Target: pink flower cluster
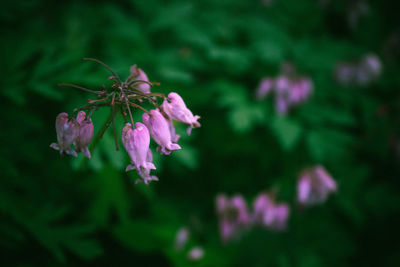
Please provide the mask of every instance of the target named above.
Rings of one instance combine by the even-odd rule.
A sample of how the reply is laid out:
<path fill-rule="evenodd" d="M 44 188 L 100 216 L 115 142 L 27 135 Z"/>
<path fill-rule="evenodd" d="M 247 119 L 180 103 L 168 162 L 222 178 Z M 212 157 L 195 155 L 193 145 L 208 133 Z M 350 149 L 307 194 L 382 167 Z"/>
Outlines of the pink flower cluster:
<path fill-rule="evenodd" d="M 279 231 L 286 229 L 286 224 L 289 214 L 289 206 L 284 203 L 276 203 L 272 194 L 262 193 L 253 201 L 253 212 L 248 211 L 246 200 L 240 195 L 236 195 L 230 198 L 223 194 L 217 195 L 216 202 L 217 214 L 219 218 L 219 228 L 222 241 L 226 243 L 232 240 L 239 239 L 243 232 L 254 226 L 260 226 Z"/>
<path fill-rule="evenodd" d="M 255 226 L 259 226 L 265 228 L 276 231 L 284 231 L 287 227 L 287 223 L 290 213 L 290 206 L 286 203 L 277 203 L 275 200 L 275 194 L 262 192 L 254 200 L 252 206 L 252 211 L 249 211 L 245 199 L 240 195 L 235 195 L 230 198 L 223 194 L 216 195 L 216 209 L 219 220 L 219 229 L 222 242 L 226 243 L 233 240 L 238 240 L 244 232 Z M 337 184 L 323 166 L 318 165 L 305 170 L 300 174 L 297 185 L 297 203 L 303 206 L 311 206 L 325 202 L 330 194 L 337 191 Z"/>
<path fill-rule="evenodd" d="M 382 65 L 380 59 L 376 55 L 372 54 L 366 54 L 362 59 L 357 62 L 344 62 L 338 63 L 335 69 L 335 77 L 338 82 L 343 85 L 352 85 L 365 86 L 369 84 L 375 80 L 381 75 L 382 69 Z"/>
<path fill-rule="evenodd" d="M 76 119 L 72 118 L 70 120 L 67 113 L 61 113 L 57 116 L 56 121 L 57 143 L 53 143 L 49 146 L 59 151 L 62 156 L 65 153 L 77 157 L 77 152 L 82 152 L 86 157 L 90 158 L 91 156 L 88 146 L 93 136 L 93 124 L 90 118 L 85 115 L 87 114 L 83 111 L 80 111 L 78 114 Z M 74 144 L 74 149 L 70 148 Z"/>
<path fill-rule="evenodd" d="M 297 77 L 293 74 L 293 70 L 285 71 L 279 76 L 275 78 L 269 77 L 264 78 L 260 83 L 256 91 L 256 97 L 259 101 L 263 99 L 273 91 L 275 95 L 275 105 L 277 112 L 281 114 L 285 114 L 293 107 L 305 102 L 310 96 L 313 88 L 313 84 L 311 80 L 307 77 Z"/>
<path fill-rule="evenodd" d="M 136 169 L 141 178 L 137 182 L 142 181 L 147 185 L 152 181 L 157 181 L 158 177 L 150 175 L 151 170 L 156 169 L 150 148 L 150 135 L 158 145 L 157 151 L 168 156 L 172 151 L 182 149 L 177 143 L 180 136 L 175 133 L 173 120 L 188 124 L 188 136 L 193 128 L 200 127 L 199 116 L 194 116 L 186 106 L 182 98 L 176 93 L 172 92 L 166 97 L 161 94 L 149 92 L 152 85 L 145 73 L 135 66 L 131 66 L 131 75 L 123 83 L 119 78 L 110 68 L 100 61 L 93 59 L 88 59 L 106 66 L 114 75 L 108 79 L 116 82 L 111 87 L 111 92 L 107 92 L 103 86 L 103 91 L 93 91 L 79 86 L 67 84 L 62 85 L 76 88 L 98 95 L 98 100 L 89 100 L 89 104 L 74 111 L 78 112 L 77 119 L 69 118 L 68 113 L 62 113 L 57 116 L 56 122 L 57 142 L 50 145 L 54 149 L 59 150 L 61 154 L 66 154 L 77 156 L 77 152 L 81 152 L 90 159 L 90 154 L 88 146 L 93 136 L 93 124 L 90 117 L 82 109 L 87 109 L 91 113 L 100 107 L 107 106 L 111 107 L 110 119 L 106 122 L 104 130 L 112 123 L 117 151 L 118 145 L 114 122 L 115 110 L 120 110 L 126 122 L 121 135 L 122 143 L 130 158 L 130 164 L 126 167 L 126 171 Z M 134 123 L 131 111 L 131 107 L 143 110 L 142 121 Z M 155 105 L 154 109 L 147 111 L 137 103 L 142 103 L 146 100 Z M 156 96 L 164 99 L 163 104 L 158 106 Z M 126 121 L 129 112 L 130 122 Z M 74 149 L 70 148 L 74 144 Z"/>

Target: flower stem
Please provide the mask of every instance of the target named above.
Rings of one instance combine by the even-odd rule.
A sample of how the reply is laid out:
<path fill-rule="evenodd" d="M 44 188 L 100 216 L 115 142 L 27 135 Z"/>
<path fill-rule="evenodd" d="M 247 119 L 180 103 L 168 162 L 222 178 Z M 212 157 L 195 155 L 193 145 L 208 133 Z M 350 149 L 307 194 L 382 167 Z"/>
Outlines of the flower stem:
<path fill-rule="evenodd" d="M 83 91 L 99 95 L 103 94 L 105 92 L 99 91 L 94 91 L 77 85 L 71 84 L 66 84 L 62 83 L 57 85 L 61 87 L 63 86 L 66 87 L 71 87 L 82 90 Z"/>
<path fill-rule="evenodd" d="M 97 59 L 91 58 L 83 58 L 83 60 L 88 61 L 92 61 L 97 63 L 103 66 L 109 70 L 109 71 L 113 74 L 114 78 L 115 76 L 121 85 L 122 82 L 119 77 L 117 73 L 114 71 L 107 65 L 103 62 Z"/>

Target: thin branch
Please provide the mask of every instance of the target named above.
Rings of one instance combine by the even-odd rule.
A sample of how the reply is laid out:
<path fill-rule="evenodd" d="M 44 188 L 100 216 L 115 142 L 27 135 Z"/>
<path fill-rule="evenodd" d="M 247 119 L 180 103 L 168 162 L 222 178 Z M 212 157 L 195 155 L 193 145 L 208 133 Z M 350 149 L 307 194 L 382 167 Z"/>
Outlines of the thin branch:
<path fill-rule="evenodd" d="M 99 95 L 103 94 L 105 92 L 99 91 L 94 91 L 77 85 L 71 84 L 66 84 L 62 83 L 57 85 L 61 87 L 63 86 L 67 87 L 71 87 L 82 90 L 83 91 Z"/>
<path fill-rule="evenodd" d="M 135 107 L 140 109 L 149 114 L 149 112 L 145 109 L 139 105 L 136 104 L 131 102 L 127 102 L 133 107 Z"/>
<path fill-rule="evenodd" d="M 119 83 L 123 83 L 122 82 L 119 77 L 118 74 L 107 65 L 103 62 L 97 59 L 91 58 L 83 58 L 83 60 L 88 61 L 92 61 L 97 63 L 108 69 L 113 75 L 114 76 L 118 79 Z"/>

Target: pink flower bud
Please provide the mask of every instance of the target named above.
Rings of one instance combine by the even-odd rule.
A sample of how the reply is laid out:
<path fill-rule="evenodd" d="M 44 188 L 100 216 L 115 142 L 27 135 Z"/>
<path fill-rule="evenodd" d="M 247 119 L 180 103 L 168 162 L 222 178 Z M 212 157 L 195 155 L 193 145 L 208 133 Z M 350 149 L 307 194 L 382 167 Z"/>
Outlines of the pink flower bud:
<path fill-rule="evenodd" d="M 82 152 L 86 157 L 90 158 L 91 156 L 88 146 L 92 139 L 93 135 L 94 128 L 93 125 L 91 118 L 87 117 L 86 119 L 86 114 L 84 111 L 80 111 L 77 116 L 76 122 L 77 121 L 78 122 L 80 126 L 79 135 L 74 144 L 75 144 L 75 150 L 78 152 Z"/>
<path fill-rule="evenodd" d="M 297 199 L 300 204 L 308 206 L 319 204 L 325 202 L 330 193 L 337 191 L 337 184 L 333 179 L 322 166 L 317 166 L 309 170 L 302 172 L 299 179 L 297 189 Z"/>
<path fill-rule="evenodd" d="M 145 125 L 139 122 L 136 123 L 136 128 L 133 130 L 130 123 L 126 123 L 122 131 L 122 141 L 125 148 L 128 153 L 131 160 L 131 164 L 127 166 L 126 171 L 137 169 L 138 172 L 145 184 L 148 185 L 150 181 L 155 180 L 157 182 L 158 178 L 154 176 L 150 176 L 150 169 L 157 169 L 152 162 L 152 157 L 151 152 L 149 148 L 150 141 L 150 137 L 149 132 Z M 140 182 L 141 180 L 136 181 Z"/>
<path fill-rule="evenodd" d="M 68 120 L 68 113 L 60 113 L 57 117 L 56 121 L 56 125 L 57 139 L 58 143 L 53 143 L 49 146 L 54 149 L 59 150 L 61 156 L 65 151 L 65 153 L 76 157 L 77 155 L 75 151 L 70 148 L 75 141 L 79 135 L 79 125 L 75 119 Z"/>
<path fill-rule="evenodd" d="M 143 70 L 134 66 L 132 66 L 130 70 L 132 74 L 134 74 L 137 76 L 133 79 L 136 81 L 145 81 L 143 82 L 139 82 L 135 83 L 135 87 L 140 91 L 147 94 L 150 93 L 150 85 L 146 82 L 149 82 L 149 80 L 147 76 Z"/>
<path fill-rule="evenodd" d="M 171 151 L 181 149 L 181 147 L 177 144 L 172 143 L 172 139 L 171 135 L 170 128 L 167 121 L 158 109 L 150 110 L 150 114 L 144 113 L 142 117 L 143 123 L 147 126 L 150 131 L 150 133 L 153 138 L 159 146 L 159 150 L 160 150 L 162 154 L 166 154 L 167 155 L 171 153 Z"/>
<path fill-rule="evenodd" d="M 190 135 L 192 128 L 200 127 L 201 126 L 199 122 L 196 120 L 200 119 L 200 116 L 194 116 L 191 111 L 187 108 L 183 100 L 177 93 L 172 92 L 168 95 L 168 99 L 165 99 L 162 105 L 162 108 L 165 113 L 172 119 L 182 122 L 189 125 L 188 129 L 187 130 L 188 135 Z"/>

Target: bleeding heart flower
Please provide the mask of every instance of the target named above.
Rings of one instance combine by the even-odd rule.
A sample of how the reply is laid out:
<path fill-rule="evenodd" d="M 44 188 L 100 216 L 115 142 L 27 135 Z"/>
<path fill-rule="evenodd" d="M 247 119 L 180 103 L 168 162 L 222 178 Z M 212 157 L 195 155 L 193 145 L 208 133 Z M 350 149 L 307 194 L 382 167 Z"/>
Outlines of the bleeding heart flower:
<path fill-rule="evenodd" d="M 149 132 L 144 124 L 138 122 L 135 124 L 137 128 L 132 129 L 130 123 L 126 123 L 122 131 L 122 141 L 125 148 L 129 155 L 131 160 L 131 164 L 127 166 L 126 171 L 137 169 L 138 172 L 142 179 L 137 181 L 138 182 L 143 181 L 147 186 L 150 181 L 158 181 L 158 178 L 155 176 L 150 176 L 150 169 L 157 169 L 152 162 L 152 156 L 150 148 L 149 150 L 150 138 Z"/>
<path fill-rule="evenodd" d="M 87 117 L 86 119 L 86 114 L 84 111 L 80 111 L 77 116 L 77 117 L 76 121 L 80 124 L 79 134 L 78 138 L 75 141 L 75 148 L 76 152 L 82 152 L 86 157 L 91 158 L 91 155 L 88 146 L 91 141 L 93 137 L 94 128 L 93 125 L 91 118 Z"/>
<path fill-rule="evenodd" d="M 163 112 L 164 111 L 167 115 L 167 116 L 174 120 L 179 121 L 183 123 L 188 124 L 189 126 L 187 130 L 188 135 L 190 135 L 192 128 L 200 127 L 201 126 L 199 122 L 196 120 L 200 119 L 200 116 L 194 116 L 192 112 L 187 108 L 183 100 L 177 93 L 172 92 L 168 94 L 168 99 L 165 99 L 162 105 Z"/>
<path fill-rule="evenodd" d="M 151 114 L 144 113 L 142 117 L 143 122 L 149 130 L 151 135 L 156 142 L 159 146 L 159 150 L 162 154 L 166 154 L 166 155 L 170 154 L 174 150 L 178 150 L 182 148 L 179 145 L 172 142 L 171 132 L 170 131 L 170 127 L 167 121 L 158 109 L 154 109 L 149 112 Z"/>
<path fill-rule="evenodd" d="M 56 119 L 56 125 L 57 139 L 58 143 L 53 143 L 49 146 L 55 149 L 60 151 L 60 155 L 63 155 L 64 151 L 67 154 L 77 157 L 77 153 L 72 149 L 71 150 L 71 145 L 75 142 L 79 135 L 79 123 L 74 119 L 68 120 L 68 114 L 63 112 L 58 115 Z"/>
<path fill-rule="evenodd" d="M 141 69 L 136 67 L 137 66 L 132 66 L 130 70 L 131 74 L 133 74 L 137 77 L 134 78 L 134 81 L 139 81 L 137 82 L 135 83 L 135 87 L 140 91 L 147 94 L 150 93 L 150 85 L 148 84 L 149 80 L 145 72 Z M 138 82 L 140 81 L 144 81 L 142 82 Z"/>

